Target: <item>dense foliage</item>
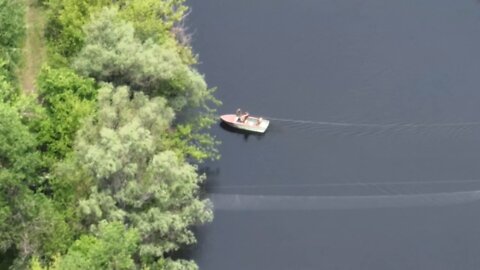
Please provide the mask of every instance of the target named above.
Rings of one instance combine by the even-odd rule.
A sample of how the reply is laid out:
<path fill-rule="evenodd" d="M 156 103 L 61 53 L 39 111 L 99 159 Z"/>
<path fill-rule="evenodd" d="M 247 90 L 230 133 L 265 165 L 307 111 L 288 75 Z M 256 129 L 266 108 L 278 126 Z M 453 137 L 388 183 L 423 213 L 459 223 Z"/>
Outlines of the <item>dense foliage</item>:
<path fill-rule="evenodd" d="M 40 94 L 40 98 L 45 108 L 45 120 L 41 122 L 38 132 L 38 139 L 41 149 L 43 149 L 45 160 L 49 164 L 65 157 L 67 153 L 71 151 L 76 132 L 80 127 L 82 120 L 93 113 L 96 93 L 95 80 L 81 77 L 71 70 L 67 68 L 56 68 L 45 67 L 40 74 L 37 83 L 39 87 Z"/>
<path fill-rule="evenodd" d="M 212 95 L 213 90 L 208 88 L 202 75 L 189 65 L 184 62 L 181 55 L 174 44 L 168 42 L 159 44 L 150 39 L 144 42 L 135 37 L 135 30 L 132 24 L 119 18 L 116 9 L 103 9 L 86 28 L 85 45 L 73 61 L 73 66 L 79 74 L 95 78 L 98 81 L 108 82 L 117 85 L 128 85 L 132 90 L 141 91 L 151 96 L 161 96 L 166 98 L 170 107 L 183 116 L 184 121 L 178 123 L 178 130 L 166 139 L 181 153 L 189 157 L 200 160 L 210 157 L 216 157 L 215 142 L 212 138 L 199 132 L 213 123 L 213 111 L 209 108 L 209 104 L 216 104 L 217 100 Z M 187 109 L 195 109 L 195 117 L 184 113 Z M 200 110 L 203 114 L 197 114 Z"/>
<path fill-rule="evenodd" d="M 91 235 L 84 235 L 74 242 L 63 257 L 55 256 L 54 261 L 48 269 L 53 270 L 58 270 L 65 269 L 72 270 L 95 269 L 135 269 L 135 262 L 132 256 L 132 252 L 138 247 L 139 235 L 135 229 L 127 229 L 123 224 L 116 222 L 109 223 L 103 220 Z M 34 257 L 30 265 L 32 270 L 45 270 L 46 268 L 42 267 L 38 257 Z"/>
<path fill-rule="evenodd" d="M 39 192 L 42 188 L 42 179 L 39 173 L 40 163 L 40 155 L 35 149 L 35 139 L 26 126 L 22 124 L 18 113 L 8 105 L 0 103 L 0 225 L 0 251 L 4 252 L 13 248 L 18 254 L 18 265 L 22 265 L 28 257 L 36 253 L 41 253 L 47 255 L 52 255 L 59 249 L 68 245 L 68 232 L 64 234 L 68 229 L 61 215 L 54 206 L 52 201 L 43 193 Z"/>
<path fill-rule="evenodd" d="M 106 85 L 99 92 L 99 109 L 96 117 L 90 121 L 80 130 L 74 157 L 78 163 L 90 176 L 95 184 L 88 198 L 80 201 L 80 213 L 83 225 L 89 228 L 103 220 L 123 222 L 127 226 L 137 229 L 141 237 L 139 248 L 136 252 L 141 261 L 147 263 L 154 262 L 169 252 L 176 251 L 183 244 L 190 244 L 195 242 L 190 226 L 203 223 L 211 219 L 211 212 L 206 202 L 198 200 L 198 184 L 204 179 L 197 175 L 195 168 L 179 159 L 172 151 L 164 148 L 160 134 L 164 133 L 169 127 L 174 114 L 172 110 L 167 107 L 164 99 L 160 97 L 149 99 L 142 93 L 135 93 L 132 99 L 127 87 L 114 88 Z"/>
<path fill-rule="evenodd" d="M 195 162 L 218 157 L 215 140 L 205 132 L 213 122 L 214 106 L 218 103 L 203 77 L 192 65 L 197 63 L 181 23 L 188 12 L 183 0 L 37 0 L 47 17 L 45 33 L 48 49 L 48 57 L 36 81 L 36 94 L 21 94 L 16 75 L 21 63 L 21 48 L 25 33 L 25 6 L 21 0 L 0 0 L 0 266 L 12 269 L 197 269 L 194 262 L 171 256 L 183 247 L 196 242 L 192 227 L 210 221 L 212 217 L 210 202 L 200 198 L 200 187 L 205 178 L 197 172 Z"/>
<path fill-rule="evenodd" d="M 13 99 L 18 93 L 18 89 L 16 85 L 15 73 L 20 61 L 21 51 L 20 47 L 25 35 L 24 14 L 23 1 L 17 0 L 0 0 L 0 85 L 1 89 L 0 96 L 0 100 L 5 102 Z"/>

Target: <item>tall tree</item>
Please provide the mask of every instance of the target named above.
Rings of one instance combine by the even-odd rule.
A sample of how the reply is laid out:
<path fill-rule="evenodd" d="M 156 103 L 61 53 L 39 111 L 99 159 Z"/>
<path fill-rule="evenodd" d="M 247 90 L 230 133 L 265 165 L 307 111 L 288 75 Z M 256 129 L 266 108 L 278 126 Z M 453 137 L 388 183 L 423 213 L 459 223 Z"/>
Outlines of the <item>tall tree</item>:
<path fill-rule="evenodd" d="M 211 220 L 212 214 L 208 201 L 198 199 L 199 185 L 205 178 L 198 175 L 195 167 L 182 160 L 172 151 L 165 149 L 162 134 L 168 132 L 174 113 L 166 105 L 166 101 L 160 97 L 150 98 L 141 92 L 130 93 L 127 87 L 115 88 L 106 84 L 98 93 L 98 114 L 79 131 L 75 148 L 75 161 L 94 181 L 95 185 L 88 198 L 80 201 L 79 211 L 84 225 L 88 228 L 94 228 L 102 220 L 122 222 L 127 227 L 135 228 L 140 234 L 140 244 L 135 253 L 145 264 L 159 263 L 192 266 L 190 262 L 168 258 L 169 253 L 177 250 L 183 245 L 195 243 L 195 238 L 190 227 Z"/>
<path fill-rule="evenodd" d="M 143 40 L 152 39 L 160 41 L 165 41 L 166 36 L 170 35 L 175 26 L 182 22 L 189 8 L 185 5 L 185 0 L 165 0 L 161 1 L 155 0 L 135 0 L 133 1 L 122 1 L 121 16 L 128 21 L 132 22 L 139 37 Z"/>
<path fill-rule="evenodd" d="M 0 102 L 0 238 L 0 253 L 12 249 L 18 255 L 15 266 L 21 269 L 31 255 L 38 252 L 49 256 L 66 248 L 70 237 L 68 227 L 64 222 L 62 217 L 48 198 L 38 191 L 42 189 L 42 179 L 38 170 L 40 161 L 36 146 L 35 138 L 21 122 L 19 114 L 13 108 L 6 104 Z"/>
<path fill-rule="evenodd" d="M 19 62 L 21 49 L 20 49 L 25 33 L 24 14 L 24 6 L 23 1 L 17 0 L 0 0 L 0 71 L 0 75 L 2 69 L 6 70 L 10 80 L 13 79 L 16 66 Z"/>
<path fill-rule="evenodd" d="M 90 19 L 90 15 L 104 5 L 111 4 L 111 1 L 105 0 L 48 0 L 47 7 L 48 5 L 47 14 L 46 37 L 51 47 L 51 53 L 53 53 L 54 62 L 62 61 L 64 65 L 68 64 L 67 59 L 61 59 L 64 58 L 68 58 L 74 55 L 83 47 L 84 35 L 82 28 Z"/>
<path fill-rule="evenodd" d="M 17 96 L 19 92 L 17 87 L 15 73 L 19 65 L 21 52 L 21 44 L 24 38 L 25 33 L 24 16 L 24 8 L 23 1 L 17 0 L 0 0 L 0 102 L 9 102 L 14 100 Z"/>
<path fill-rule="evenodd" d="M 185 4 L 185 0 L 118 0 L 113 2 L 109 0 L 42 0 L 47 2 L 48 10 L 47 37 L 54 50 L 54 52 L 63 57 L 70 58 L 80 51 L 85 41 L 85 35 L 82 30 L 83 26 L 90 21 L 90 16 L 103 7 L 110 7 L 115 6 L 120 9 L 123 17 L 133 23 L 138 32 L 139 37 L 144 40 L 151 39 L 164 43 L 166 37 L 174 35 L 177 29 L 179 24 L 183 19 L 188 9 Z M 191 56 L 189 61 L 194 61 Z"/>
<path fill-rule="evenodd" d="M 81 75 L 90 76 L 99 81 L 109 82 L 115 85 L 128 85 L 133 90 L 142 91 L 151 96 L 163 96 L 169 101 L 169 105 L 177 111 L 182 111 L 186 106 L 197 108 L 214 99 L 204 80 L 203 76 L 194 69 L 183 62 L 179 54 L 174 47 L 167 44 L 158 44 L 150 40 L 143 42 L 135 37 L 135 30 L 131 23 L 121 20 L 117 15 L 116 9 L 104 9 L 85 29 L 86 34 L 85 45 L 74 62 L 74 67 Z"/>
<path fill-rule="evenodd" d="M 32 270 L 80 270 L 84 269 L 97 270 L 121 270 L 136 269 L 132 255 L 137 247 L 139 239 L 138 232 L 134 229 L 126 229 L 123 224 L 116 222 L 109 223 L 103 220 L 99 225 L 97 229 L 90 235 L 84 235 L 74 242 L 66 254 L 62 257 L 55 257 L 53 264 L 46 268 L 42 267 L 38 258 L 33 258 L 30 266 Z"/>
<path fill-rule="evenodd" d="M 83 120 L 94 112 L 94 101 L 96 93 L 95 85 L 93 80 L 88 78 L 83 78 L 68 68 L 53 68 L 46 66 L 43 69 L 38 79 L 38 84 L 40 92 L 40 98 L 46 110 L 46 116 L 36 131 L 38 134 L 39 146 L 42 150 L 46 163 L 51 164 L 65 157 L 71 151 L 75 135 Z"/>
<path fill-rule="evenodd" d="M 178 51 L 167 43 L 163 44 L 157 44 L 150 40 L 142 42 L 135 37 L 135 30 L 131 23 L 125 22 L 118 17 L 116 9 L 104 9 L 85 29 L 86 33 L 85 46 L 74 61 L 74 68 L 82 75 L 92 77 L 99 81 L 109 82 L 115 85 L 128 85 L 132 90 L 141 91 L 152 97 L 161 96 L 167 99 L 169 106 L 173 108 L 175 112 L 182 115 L 182 121 L 178 121 L 178 132 L 171 137 L 170 144 L 174 147 L 182 150 L 185 155 L 200 160 L 209 157 L 217 157 L 215 139 L 201 132 L 214 122 L 214 111 L 210 105 L 218 103 L 213 94 L 213 89 L 209 89 L 202 75 L 192 67 L 184 63 Z"/>

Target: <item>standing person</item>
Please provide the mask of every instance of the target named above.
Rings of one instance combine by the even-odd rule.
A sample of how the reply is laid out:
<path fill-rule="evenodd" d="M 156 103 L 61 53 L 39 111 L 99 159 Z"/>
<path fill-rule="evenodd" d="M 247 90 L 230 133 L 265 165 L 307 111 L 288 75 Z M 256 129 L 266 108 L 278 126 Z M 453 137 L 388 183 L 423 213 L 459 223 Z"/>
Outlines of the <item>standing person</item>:
<path fill-rule="evenodd" d="M 241 109 L 239 107 L 236 111 L 236 113 L 237 121 L 242 122 L 242 114 L 243 114 Z"/>

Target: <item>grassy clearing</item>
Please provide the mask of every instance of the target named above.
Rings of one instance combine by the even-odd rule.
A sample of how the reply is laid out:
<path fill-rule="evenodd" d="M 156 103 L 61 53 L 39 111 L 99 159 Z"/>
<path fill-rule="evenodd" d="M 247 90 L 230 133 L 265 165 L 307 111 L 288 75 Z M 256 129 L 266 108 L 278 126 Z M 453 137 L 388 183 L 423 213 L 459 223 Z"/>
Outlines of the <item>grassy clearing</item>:
<path fill-rule="evenodd" d="M 45 17 L 42 9 L 37 2 L 37 0 L 26 0 L 26 16 L 25 16 L 27 31 L 26 37 L 23 49 L 23 65 L 19 75 L 22 88 L 25 93 L 30 93 L 35 92 L 35 81 L 46 55 L 45 42 L 43 37 L 45 24 Z"/>

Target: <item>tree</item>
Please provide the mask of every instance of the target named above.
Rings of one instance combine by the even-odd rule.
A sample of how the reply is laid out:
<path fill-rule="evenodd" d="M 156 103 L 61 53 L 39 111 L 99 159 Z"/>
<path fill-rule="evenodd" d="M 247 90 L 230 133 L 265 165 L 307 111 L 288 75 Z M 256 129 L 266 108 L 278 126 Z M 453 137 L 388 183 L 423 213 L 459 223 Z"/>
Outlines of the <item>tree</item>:
<path fill-rule="evenodd" d="M 168 257 L 169 253 L 177 250 L 183 245 L 195 243 L 195 238 L 191 230 L 191 226 L 209 221 L 212 217 L 209 201 L 198 199 L 199 185 L 205 178 L 197 174 L 196 168 L 182 160 L 174 152 L 164 149 L 161 133 L 168 132 L 174 113 L 166 105 L 166 101 L 160 97 L 150 99 L 141 92 L 130 93 L 127 87 L 114 88 L 110 85 L 105 85 L 98 93 L 98 111 L 96 117 L 89 121 L 79 132 L 75 147 L 75 157 L 78 167 L 82 167 L 94 180 L 95 186 L 87 199 L 81 200 L 79 210 L 84 226 L 94 228 L 103 220 L 120 222 L 139 231 L 141 241 L 136 253 L 146 265 L 159 262 L 187 265 L 192 264 L 181 260 L 175 261 Z"/>
<path fill-rule="evenodd" d="M 43 188 L 43 181 L 39 172 L 40 162 L 39 154 L 36 150 L 36 142 L 34 136 L 28 131 L 28 127 L 22 124 L 19 114 L 14 108 L 4 103 L 0 103 L 0 232 L 0 253 L 9 250 L 14 250 L 18 255 L 14 266 L 21 269 L 31 255 L 37 252 L 52 255 L 68 245 L 69 230 L 62 217 L 49 199 L 41 193 L 37 192 Z"/>
<path fill-rule="evenodd" d="M 51 51 L 54 55 L 57 61 L 63 61 L 63 64 L 68 64 L 68 60 L 61 57 L 69 58 L 77 53 L 83 46 L 84 35 L 82 28 L 90 19 L 90 15 L 101 7 L 112 2 L 105 0 L 49 0 L 48 3 L 46 32 L 46 37 L 52 50 Z"/>
<path fill-rule="evenodd" d="M 40 93 L 40 98 L 43 102 L 46 109 L 46 118 L 40 124 L 37 131 L 39 143 L 44 156 L 48 160 L 47 163 L 50 164 L 65 157 L 71 151 L 75 135 L 81 124 L 84 119 L 93 113 L 94 109 L 94 101 L 96 94 L 96 88 L 92 79 L 84 78 L 80 77 L 71 70 L 67 68 L 54 69 L 47 66 L 42 71 L 39 77 L 38 82 Z"/>
<path fill-rule="evenodd" d="M 17 175 L 23 180 L 34 186 L 38 182 L 36 173 L 39 163 L 39 153 L 35 150 L 36 142 L 34 136 L 29 132 L 27 127 L 23 125 L 20 119 L 20 115 L 10 106 L 4 103 L 0 103 L 0 170 L 9 172 Z"/>
<path fill-rule="evenodd" d="M 82 29 L 84 25 L 90 21 L 90 16 L 102 8 L 115 6 L 121 9 L 122 16 L 133 23 L 138 32 L 139 37 L 145 40 L 150 38 L 156 41 L 165 41 L 165 37 L 173 35 L 173 31 L 176 25 L 183 19 L 188 8 L 184 4 L 185 0 L 164 0 L 160 1 L 152 0 L 118 0 L 113 3 L 109 0 L 48 0 L 48 7 L 47 38 L 54 49 L 53 51 L 63 57 L 70 58 L 80 51 L 84 43 L 85 35 Z M 65 63 L 69 62 L 64 58 Z"/>
<path fill-rule="evenodd" d="M 141 91 L 152 97 L 159 96 L 166 98 L 170 107 L 181 116 L 181 121 L 177 120 L 178 128 L 178 133 L 174 133 L 170 138 L 170 144 L 183 152 L 185 156 L 200 160 L 210 157 L 217 157 L 216 144 L 214 138 L 202 132 L 215 122 L 215 110 L 211 109 L 212 105 L 219 104 L 213 95 L 213 89 L 209 89 L 202 75 L 189 65 L 185 64 L 177 50 L 168 43 L 158 44 L 150 40 L 143 42 L 136 38 L 134 27 L 129 23 L 121 20 L 117 15 L 116 9 L 104 9 L 85 29 L 86 35 L 85 46 L 74 60 L 73 66 L 81 75 L 93 77 L 97 80 L 112 83 L 117 86 L 122 85 L 128 85 L 133 91 Z"/>
<path fill-rule="evenodd" d="M 19 93 L 18 88 L 16 88 L 9 77 L 10 77 L 6 61 L 5 61 L 0 58 L 0 102 L 10 102 L 15 100 Z"/>
<path fill-rule="evenodd" d="M 14 73 L 20 59 L 20 48 L 25 34 L 24 15 L 24 8 L 23 1 L 17 0 L 0 0 L 0 68 L 8 71 L 4 73 L 0 72 L 1 74 L 7 75 L 7 80 L 14 80 L 15 75 Z"/>
<path fill-rule="evenodd" d="M 12 49 L 20 47 L 20 43 L 25 33 L 25 27 L 23 23 L 24 13 L 24 7 L 22 1 L 14 0 L 0 0 L 0 29 L 3 29 L 0 32 L 0 47 Z"/>
<path fill-rule="evenodd" d="M 165 0 L 161 1 L 153 0 L 134 0 L 132 1 L 126 1 L 120 4 L 121 8 L 119 13 L 120 17 L 132 23 L 137 37 L 144 41 L 151 39 L 156 43 L 170 46 L 176 50 L 185 64 L 194 64 L 197 60 L 190 47 L 190 37 L 186 32 L 183 22 L 188 13 L 188 8 L 185 4 L 185 0 Z"/>
<path fill-rule="evenodd" d="M 99 225 L 97 230 L 91 235 L 84 235 L 74 242 L 66 254 L 62 257 L 56 257 L 54 262 L 49 268 L 43 268 L 38 258 L 33 258 L 30 265 L 32 270 L 80 270 L 84 269 L 97 270 L 121 270 L 136 269 L 132 255 L 137 247 L 139 239 L 138 232 L 134 229 L 126 229 L 123 224 L 116 222 L 109 223 L 103 220 Z"/>
<path fill-rule="evenodd" d="M 186 0 L 166 0 L 162 1 L 152 0 L 135 0 L 133 1 L 121 1 L 125 4 L 121 11 L 121 16 L 128 21 L 132 22 L 139 38 L 143 40 L 152 39 L 162 41 L 171 34 L 172 29 L 183 20 L 189 8 L 184 4 Z"/>
<path fill-rule="evenodd" d="M 173 46 L 167 45 L 160 45 L 150 40 L 143 43 L 135 37 L 135 31 L 132 24 L 121 20 L 117 15 L 116 9 L 105 9 L 89 24 L 85 28 L 86 35 L 85 46 L 74 61 L 73 67 L 82 75 L 92 77 L 99 81 L 110 82 L 117 86 L 122 85 L 129 85 L 133 91 L 142 91 L 151 96 L 163 96 L 169 101 L 169 105 L 177 111 L 187 108 L 197 108 L 214 99 L 203 78 L 198 72 L 183 62 L 180 56 Z"/>
<path fill-rule="evenodd" d="M 199 198 L 200 185 L 206 177 L 198 174 L 196 166 L 186 163 L 194 159 L 198 161 L 216 155 L 215 140 L 203 131 L 213 123 L 214 111 L 211 107 L 218 103 L 202 76 L 192 65 L 196 62 L 181 23 L 188 10 L 184 0 L 38 0 L 47 10 L 48 66 L 43 68 L 37 81 L 38 95 L 20 95 L 14 75 L 20 59 L 20 46 L 25 33 L 23 0 L 0 0 L 0 265 L 9 264 L 11 269 L 71 269 L 197 269 L 195 263 L 172 255 L 182 247 L 195 242 L 192 226 L 210 221 L 213 217 L 210 202 Z M 8 256 L 14 258 L 12 265 L 2 259 Z"/>

